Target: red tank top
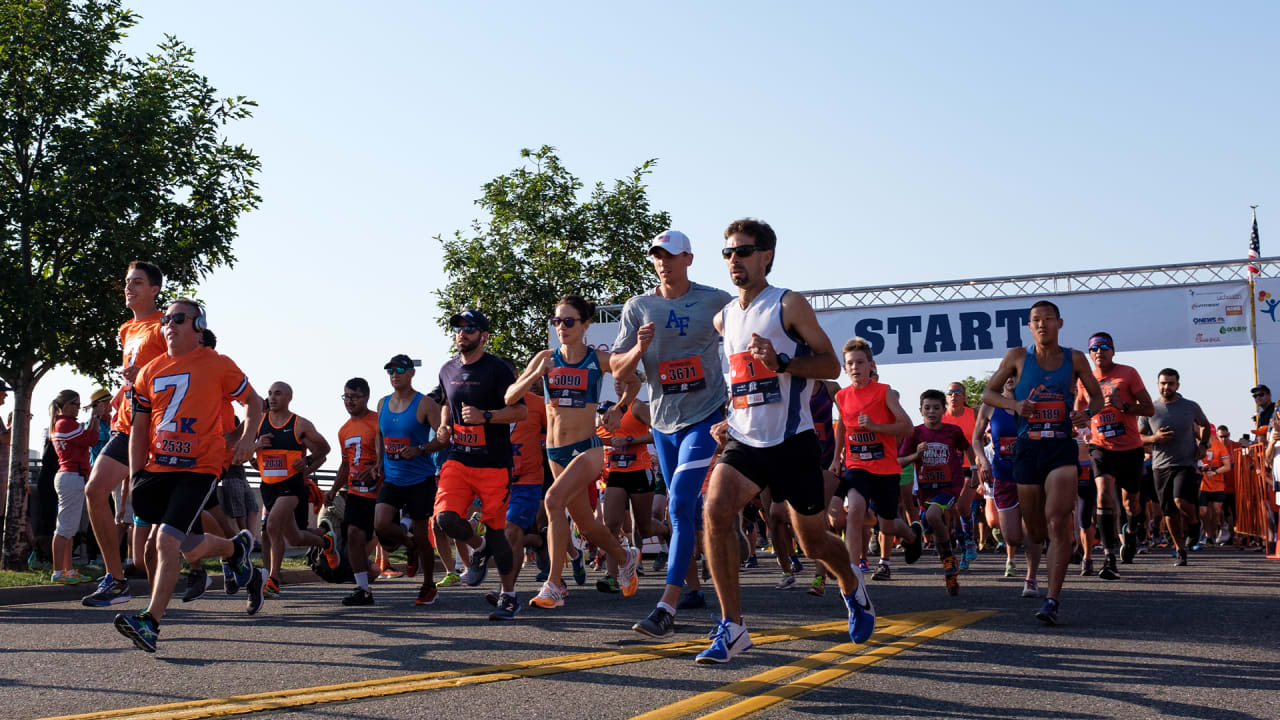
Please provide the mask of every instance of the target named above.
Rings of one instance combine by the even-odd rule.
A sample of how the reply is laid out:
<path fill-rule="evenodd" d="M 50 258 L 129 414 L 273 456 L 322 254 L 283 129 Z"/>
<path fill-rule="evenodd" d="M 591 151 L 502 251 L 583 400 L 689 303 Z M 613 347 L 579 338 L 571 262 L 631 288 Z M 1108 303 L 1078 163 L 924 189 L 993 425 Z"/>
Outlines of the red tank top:
<path fill-rule="evenodd" d="M 862 469 L 874 474 L 887 475 L 901 473 L 896 454 L 897 443 L 895 438 L 888 434 L 869 431 L 859 426 L 858 417 L 864 413 L 876 424 L 891 424 L 896 420 L 884 401 L 890 386 L 874 381 L 863 388 L 858 388 L 851 385 L 841 389 L 835 399 L 844 426 L 846 447 L 845 467 L 851 469 Z"/>

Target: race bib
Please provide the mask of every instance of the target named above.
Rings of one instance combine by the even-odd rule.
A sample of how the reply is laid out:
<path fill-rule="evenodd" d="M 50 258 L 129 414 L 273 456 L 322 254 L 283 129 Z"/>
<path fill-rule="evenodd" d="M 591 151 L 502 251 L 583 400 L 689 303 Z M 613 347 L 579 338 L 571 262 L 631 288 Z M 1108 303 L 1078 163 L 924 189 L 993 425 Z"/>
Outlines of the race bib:
<path fill-rule="evenodd" d="M 1028 438 L 1033 439 L 1043 439 L 1066 438 L 1071 436 L 1071 430 L 1065 402 L 1057 400 L 1036 402 L 1032 403 L 1033 411 L 1031 417 L 1027 419 L 1028 427 Z"/>
<path fill-rule="evenodd" d="M 402 460 L 401 454 L 411 443 L 410 439 L 406 437 L 390 437 L 384 436 L 383 441 L 384 457 L 388 460 Z"/>
<path fill-rule="evenodd" d="M 1123 421 L 1113 409 L 1107 408 L 1095 415 L 1092 422 L 1094 434 L 1100 437 L 1111 438 L 1119 437 L 1125 435 L 1125 429 Z"/>
<path fill-rule="evenodd" d="M 748 352 L 741 352 L 730 356 L 730 370 L 732 407 L 739 410 L 782 401 L 779 379 L 776 372 L 770 370 Z"/>
<path fill-rule="evenodd" d="M 659 379 L 663 392 L 669 394 L 678 394 L 691 392 L 706 389 L 706 382 L 702 362 L 699 356 L 659 362 Z"/>
<path fill-rule="evenodd" d="M 921 456 L 921 471 L 919 481 L 920 487 L 929 489 L 951 485 L 950 466 L 951 447 L 944 443 L 928 442 Z"/>
<path fill-rule="evenodd" d="M 194 467 L 199 450 L 199 443 L 198 436 L 193 433 L 183 433 L 172 431 L 156 431 L 155 436 L 154 459 L 157 464 L 181 468 Z"/>
<path fill-rule="evenodd" d="M 637 456 L 633 453 L 610 453 L 607 457 L 607 464 L 610 469 L 614 469 L 623 470 L 627 468 L 636 461 Z"/>
<path fill-rule="evenodd" d="M 486 437 L 484 425 L 465 425 L 454 423 L 451 441 L 454 451 L 465 454 L 484 454 L 486 450 Z"/>
<path fill-rule="evenodd" d="M 546 383 L 551 404 L 561 407 L 583 408 L 587 405 L 588 393 L 588 368 L 556 367 L 551 370 L 546 377 Z"/>
<path fill-rule="evenodd" d="M 999 448 L 998 452 L 999 456 L 1002 460 L 1012 460 L 1014 453 L 1014 449 L 1017 439 L 1015 435 L 1014 437 L 1003 437 L 999 438 Z"/>
<path fill-rule="evenodd" d="M 855 432 L 848 435 L 850 457 L 865 461 L 882 459 L 886 458 L 883 443 L 877 441 L 876 433 L 870 432 Z"/>

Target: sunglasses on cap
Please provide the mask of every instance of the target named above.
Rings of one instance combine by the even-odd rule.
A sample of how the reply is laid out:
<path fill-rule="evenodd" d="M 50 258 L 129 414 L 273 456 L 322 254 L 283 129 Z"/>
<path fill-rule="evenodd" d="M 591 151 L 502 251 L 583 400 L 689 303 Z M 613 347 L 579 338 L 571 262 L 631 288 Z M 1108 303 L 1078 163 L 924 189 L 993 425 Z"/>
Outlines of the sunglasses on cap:
<path fill-rule="evenodd" d="M 1101 344 L 1096 344 L 1089 347 L 1089 352 L 1096 352 L 1106 350 L 1111 350 L 1112 348 L 1108 345 L 1104 343 L 1099 343 Z"/>
<path fill-rule="evenodd" d="M 160 318 L 160 323 L 162 326 L 166 326 L 170 324 L 181 325 L 185 323 L 188 317 L 188 313 L 183 312 L 179 312 L 168 315 L 165 315 Z"/>
<path fill-rule="evenodd" d="M 562 318 L 560 317 L 552 317 L 550 321 L 555 327 L 559 327 L 562 325 L 566 328 L 573 328 L 578 323 L 582 321 L 577 318 L 569 317 Z"/>
<path fill-rule="evenodd" d="M 388 375 L 392 375 L 403 374 L 409 372 L 410 368 L 398 367 L 394 367 L 390 368 L 386 368 Z"/>
<path fill-rule="evenodd" d="M 762 248 L 760 248 L 755 245 L 740 245 L 733 247 L 726 247 L 721 249 L 722 257 L 727 260 L 731 258 L 736 254 L 738 257 L 743 258 L 749 257 Z"/>
<path fill-rule="evenodd" d="M 454 328 L 455 333 L 472 334 L 480 331 L 476 326 L 472 325 L 461 325 Z"/>

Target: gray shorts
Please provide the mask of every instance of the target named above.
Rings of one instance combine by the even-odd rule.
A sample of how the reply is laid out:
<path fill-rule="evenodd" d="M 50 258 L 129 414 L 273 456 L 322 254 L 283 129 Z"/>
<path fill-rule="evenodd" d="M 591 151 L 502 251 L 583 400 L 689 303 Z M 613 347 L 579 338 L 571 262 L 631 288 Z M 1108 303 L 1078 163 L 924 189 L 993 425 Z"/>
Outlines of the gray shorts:
<path fill-rule="evenodd" d="M 55 534 L 65 538 L 71 538 L 85 529 L 87 518 L 85 514 L 85 477 L 79 473 L 60 471 L 55 475 L 54 483 L 58 498 L 58 507 Z"/>
<path fill-rule="evenodd" d="M 223 510 L 228 517 L 242 518 L 258 511 L 259 507 L 243 469 L 239 467 L 233 467 L 223 474 L 217 490 L 218 501 Z"/>

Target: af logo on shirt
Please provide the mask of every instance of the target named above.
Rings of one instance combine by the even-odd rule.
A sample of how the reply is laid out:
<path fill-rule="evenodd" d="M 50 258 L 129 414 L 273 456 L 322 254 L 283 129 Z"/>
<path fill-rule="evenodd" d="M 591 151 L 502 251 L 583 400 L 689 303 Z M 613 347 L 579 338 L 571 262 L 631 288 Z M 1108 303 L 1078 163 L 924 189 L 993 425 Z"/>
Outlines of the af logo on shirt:
<path fill-rule="evenodd" d="M 665 329 L 678 328 L 680 336 L 686 336 L 686 332 L 689 327 L 690 321 L 690 316 L 678 316 L 673 308 L 669 313 L 669 317 Z"/>

